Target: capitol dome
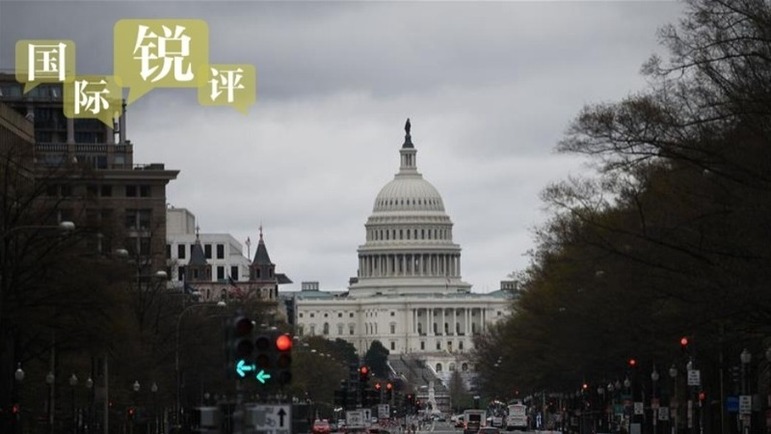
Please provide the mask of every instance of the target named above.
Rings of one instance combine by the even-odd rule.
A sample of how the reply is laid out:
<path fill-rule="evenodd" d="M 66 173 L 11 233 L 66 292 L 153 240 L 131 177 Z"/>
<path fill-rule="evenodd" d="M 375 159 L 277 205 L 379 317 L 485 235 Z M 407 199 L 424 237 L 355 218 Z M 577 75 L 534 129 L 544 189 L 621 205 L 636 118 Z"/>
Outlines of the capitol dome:
<path fill-rule="evenodd" d="M 452 222 L 446 213 L 443 200 L 437 189 L 417 171 L 416 150 L 410 135 L 409 119 L 405 127 L 405 140 L 400 150 L 400 171 L 380 190 L 374 202 L 373 211 L 366 223 L 366 242 L 358 248 L 359 270 L 350 287 L 351 294 L 362 295 L 391 294 L 424 294 L 468 292 L 471 286 L 460 280 L 460 247 L 452 241 Z"/>
<path fill-rule="evenodd" d="M 437 211 L 444 212 L 444 205 L 440 194 L 432 184 L 425 180 L 419 175 L 403 176 L 398 175 L 381 189 L 375 200 L 373 212 L 410 211 Z"/>

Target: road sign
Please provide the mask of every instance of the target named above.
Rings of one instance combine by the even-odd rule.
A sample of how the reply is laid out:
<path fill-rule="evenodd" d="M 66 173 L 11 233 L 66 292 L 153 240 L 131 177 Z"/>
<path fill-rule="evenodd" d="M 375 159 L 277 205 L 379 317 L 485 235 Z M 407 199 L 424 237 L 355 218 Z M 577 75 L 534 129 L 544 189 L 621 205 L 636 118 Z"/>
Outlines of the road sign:
<path fill-rule="evenodd" d="M 246 407 L 246 424 L 248 428 L 257 430 L 264 434 L 292 434 L 291 417 L 291 405 L 255 405 Z"/>
<path fill-rule="evenodd" d="M 751 395 L 740 395 L 739 398 L 739 413 L 743 415 L 752 413 L 752 399 Z"/>
<path fill-rule="evenodd" d="M 634 414 L 637 415 L 643 415 L 644 413 L 644 403 L 639 401 L 635 401 L 637 402 L 634 402 Z"/>
<path fill-rule="evenodd" d="M 700 376 L 700 370 L 694 369 L 692 369 L 687 371 L 687 382 L 688 386 L 699 386 L 701 385 Z"/>
<path fill-rule="evenodd" d="M 365 428 L 365 426 L 363 410 L 352 410 L 346 412 L 346 426 L 349 428 Z"/>
<path fill-rule="evenodd" d="M 390 413 L 389 406 L 388 404 L 379 404 L 377 408 L 378 412 L 378 418 L 381 419 L 386 419 L 390 417 Z"/>
<path fill-rule="evenodd" d="M 670 418 L 670 412 L 668 407 L 659 407 L 658 410 L 658 420 L 663 421 L 668 421 Z"/>

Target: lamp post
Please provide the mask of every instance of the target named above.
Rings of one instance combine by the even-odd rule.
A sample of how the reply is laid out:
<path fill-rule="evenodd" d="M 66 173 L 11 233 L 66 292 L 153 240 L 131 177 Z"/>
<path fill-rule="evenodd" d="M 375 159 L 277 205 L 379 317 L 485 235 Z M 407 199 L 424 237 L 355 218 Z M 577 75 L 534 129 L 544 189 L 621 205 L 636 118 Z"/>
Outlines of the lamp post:
<path fill-rule="evenodd" d="M 88 396 L 88 411 L 87 411 L 84 423 L 90 431 L 93 418 L 94 406 L 94 393 L 93 389 L 94 383 L 93 379 L 89 376 L 85 382 L 85 386 L 87 390 Z"/>
<path fill-rule="evenodd" d="M 78 384 L 78 380 L 77 376 L 73 373 L 69 379 L 69 384 L 71 387 L 71 406 L 72 412 L 71 416 L 72 416 L 73 433 L 77 433 L 77 423 L 75 399 L 75 388 Z"/>
<path fill-rule="evenodd" d="M 656 392 L 657 387 L 657 383 L 660 377 L 660 376 L 654 364 L 653 370 L 651 373 L 652 390 L 651 391 L 651 413 L 653 430 L 653 434 L 657 434 L 657 427 L 658 415 L 659 403 Z"/>
<path fill-rule="evenodd" d="M 745 348 L 740 355 L 740 359 L 742 368 L 741 375 L 741 383 L 742 401 L 747 402 L 745 401 L 752 398 L 747 396 L 751 394 L 750 387 L 749 368 L 751 361 L 751 353 Z M 746 434 L 750 433 L 751 423 L 751 409 L 749 415 L 740 403 L 740 407 L 742 432 Z"/>
<path fill-rule="evenodd" d="M 182 310 L 177 319 L 175 338 L 175 368 L 176 390 L 175 415 L 175 425 L 179 426 L 181 413 L 181 380 L 179 356 L 180 354 L 180 328 L 184 315 L 188 312 L 196 308 L 200 308 L 216 306 L 221 308 L 227 306 L 223 300 L 216 303 L 207 303 L 193 304 Z"/>
<path fill-rule="evenodd" d="M 153 404 L 154 408 L 153 411 L 154 419 L 153 417 L 154 422 L 153 431 L 155 434 L 159 434 L 158 425 L 159 425 L 157 399 L 158 386 L 154 381 L 151 386 L 151 390 L 153 398 Z"/>
<path fill-rule="evenodd" d="M 25 376 L 25 373 L 21 367 L 21 363 L 18 363 L 16 371 L 14 373 L 14 377 L 16 381 L 16 384 L 14 388 L 16 395 L 16 401 L 13 403 L 15 416 L 15 423 L 16 431 L 20 433 L 24 431 L 22 429 L 21 390 L 21 386 Z"/>
<path fill-rule="evenodd" d="M 678 426 L 678 408 L 679 404 L 678 400 L 677 381 L 678 372 L 677 367 L 673 364 L 669 370 L 669 375 L 672 379 L 673 387 L 673 394 L 670 400 L 670 411 L 672 414 L 672 422 L 671 433 L 676 434 Z"/>
<path fill-rule="evenodd" d="M 48 415 L 49 430 L 51 434 L 55 433 L 54 432 L 54 392 L 53 390 L 55 378 L 54 373 L 49 371 L 45 378 L 46 383 L 48 386 L 49 390 L 48 407 L 47 405 Z"/>

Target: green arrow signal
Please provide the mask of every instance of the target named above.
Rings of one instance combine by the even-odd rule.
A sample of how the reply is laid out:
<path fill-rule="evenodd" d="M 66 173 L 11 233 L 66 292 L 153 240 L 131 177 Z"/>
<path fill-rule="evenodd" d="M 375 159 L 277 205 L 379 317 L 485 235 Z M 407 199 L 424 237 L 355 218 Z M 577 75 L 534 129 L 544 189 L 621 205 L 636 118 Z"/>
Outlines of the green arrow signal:
<path fill-rule="evenodd" d="M 240 377 L 245 377 L 247 372 L 253 371 L 256 369 L 256 365 L 252 364 L 247 365 L 245 361 L 242 359 L 237 363 L 236 367 L 236 371 Z"/>
<path fill-rule="evenodd" d="M 257 380 L 263 384 L 265 384 L 267 379 L 271 378 L 271 375 L 267 373 L 264 372 L 264 370 L 261 370 L 257 373 L 256 378 Z"/>

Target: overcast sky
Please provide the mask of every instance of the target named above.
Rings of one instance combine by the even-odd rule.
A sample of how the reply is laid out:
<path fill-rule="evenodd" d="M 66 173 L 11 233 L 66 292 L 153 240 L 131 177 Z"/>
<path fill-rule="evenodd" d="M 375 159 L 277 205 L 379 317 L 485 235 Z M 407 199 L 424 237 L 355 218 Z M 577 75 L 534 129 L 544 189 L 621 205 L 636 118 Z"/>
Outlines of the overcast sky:
<path fill-rule="evenodd" d="M 652 53 L 667 53 L 658 44 L 656 29 L 679 18 L 683 5 L 675 2 L 312 2 L 202 1 L 184 2 L 0 1 L 0 69 L 12 70 L 15 42 L 20 39 L 72 39 L 77 45 L 77 73 L 110 74 L 113 68 L 113 25 L 122 18 L 199 18 L 209 23 L 210 63 L 248 63 L 257 69 L 258 97 L 247 116 L 227 107 L 200 107 L 195 89 L 155 89 L 129 107 L 127 133 L 134 145 L 135 163 L 161 162 L 182 172 L 167 188 L 168 203 L 194 212 L 203 233 L 231 233 L 237 240 L 256 239 L 261 222 L 272 261 L 296 283 L 282 289 L 299 289 L 301 281 L 320 280 L 322 289 L 343 289 L 357 270 L 357 247 L 365 241 L 364 225 L 380 189 L 397 173 L 405 119 L 410 117 L 419 170 L 439 191 L 454 225 L 454 241 L 462 247 L 462 275 L 476 293 L 495 290 L 508 273 L 526 268 L 534 244 L 532 229 L 547 219 L 539 194 L 548 184 L 588 170 L 577 158 L 553 153 L 556 144 L 580 109 L 587 104 L 615 101 L 646 87 L 639 67 Z"/>

